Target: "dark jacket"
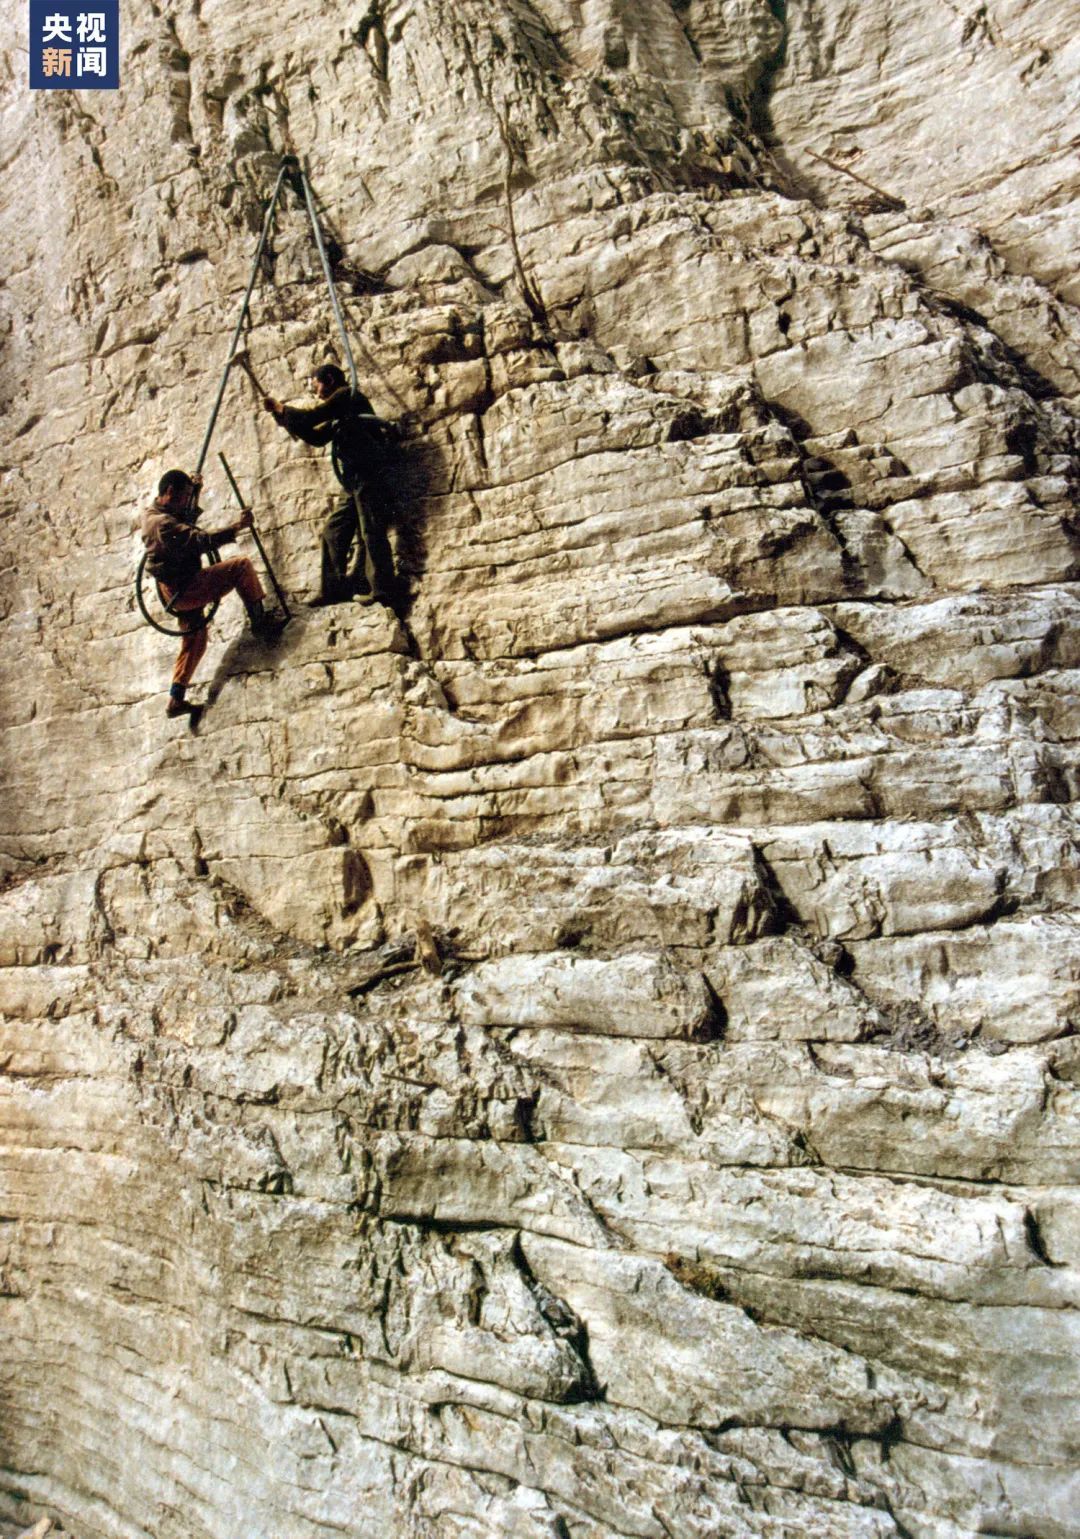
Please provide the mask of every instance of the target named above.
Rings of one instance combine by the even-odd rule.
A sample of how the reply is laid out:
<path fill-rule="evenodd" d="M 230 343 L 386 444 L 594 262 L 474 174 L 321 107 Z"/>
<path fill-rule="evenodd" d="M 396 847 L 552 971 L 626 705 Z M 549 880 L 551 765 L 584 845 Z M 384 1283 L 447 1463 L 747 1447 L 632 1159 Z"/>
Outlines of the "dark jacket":
<path fill-rule="evenodd" d="M 147 552 L 147 572 L 176 594 L 200 571 L 203 556 L 236 539 L 235 529 L 231 528 L 212 533 L 201 531 L 192 523 L 162 505 L 158 499 L 143 513 L 141 529 L 143 542 Z"/>
<path fill-rule="evenodd" d="M 354 395 L 347 385 L 312 407 L 284 407 L 278 420 L 292 436 L 315 446 L 331 445 L 336 473 L 344 486 L 359 489 L 378 479 L 386 451 L 393 440 L 395 431 L 392 425 L 374 414 L 370 401 L 359 391 Z"/>

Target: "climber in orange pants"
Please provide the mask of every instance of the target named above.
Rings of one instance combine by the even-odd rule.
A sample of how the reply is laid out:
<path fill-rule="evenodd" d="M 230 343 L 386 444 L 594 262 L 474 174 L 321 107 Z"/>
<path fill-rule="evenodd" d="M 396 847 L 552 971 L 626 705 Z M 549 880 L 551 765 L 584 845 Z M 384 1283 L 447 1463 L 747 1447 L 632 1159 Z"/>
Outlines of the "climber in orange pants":
<path fill-rule="evenodd" d="M 186 699 L 186 690 L 207 647 L 208 629 L 204 608 L 235 589 L 246 607 L 253 632 L 262 637 L 276 636 L 286 622 L 264 610 L 262 585 L 249 558 L 240 556 L 202 567 L 202 556 L 215 553 L 253 523 L 252 513 L 245 508 L 235 524 L 214 532 L 198 531 L 200 476 L 191 476 L 181 470 L 169 470 L 160 480 L 157 499 L 143 514 L 142 536 L 147 552 L 147 571 L 158 582 L 167 607 L 179 620 L 183 637 L 174 669 L 166 713 L 170 718 L 190 713 L 193 709 Z"/>

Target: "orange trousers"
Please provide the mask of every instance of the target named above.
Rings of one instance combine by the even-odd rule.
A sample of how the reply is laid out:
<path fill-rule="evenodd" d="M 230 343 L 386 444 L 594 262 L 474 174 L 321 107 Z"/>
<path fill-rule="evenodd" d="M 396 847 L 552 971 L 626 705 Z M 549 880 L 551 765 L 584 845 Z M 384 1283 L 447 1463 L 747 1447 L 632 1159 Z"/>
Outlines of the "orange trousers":
<path fill-rule="evenodd" d="M 180 622 L 183 635 L 172 678 L 173 684 L 185 686 L 189 684 L 208 646 L 208 626 L 203 623 L 203 609 L 235 589 L 248 609 L 263 599 L 264 590 L 251 562 L 247 557 L 238 556 L 204 567 L 183 589 L 178 599 L 174 599 L 172 591 L 162 584 L 162 594 Z"/>

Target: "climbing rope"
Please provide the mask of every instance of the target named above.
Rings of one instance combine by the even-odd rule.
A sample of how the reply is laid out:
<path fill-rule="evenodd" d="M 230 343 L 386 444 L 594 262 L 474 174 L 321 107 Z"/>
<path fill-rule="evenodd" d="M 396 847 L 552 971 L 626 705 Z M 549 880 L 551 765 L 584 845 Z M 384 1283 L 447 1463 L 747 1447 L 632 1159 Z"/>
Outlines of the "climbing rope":
<path fill-rule="evenodd" d="M 356 368 L 308 177 L 298 158 L 287 154 L 282 160 L 272 192 L 265 209 L 260 236 L 237 322 L 231 340 L 229 350 L 198 457 L 195 474 L 200 474 L 206 459 L 232 366 L 239 360 L 238 346 L 248 314 L 255 284 L 284 186 L 288 183 L 303 201 L 308 214 L 349 371 L 351 392 L 355 396 L 359 390 Z M 147 556 L 145 552 L 137 569 L 135 584 L 136 598 L 141 615 L 156 630 L 168 636 L 183 636 L 184 630 L 168 628 L 150 613 L 144 593 Z M 211 623 L 220 601 L 215 601 L 189 629 L 200 629 Z M 159 584 L 155 584 L 159 600 L 166 614 L 173 616 L 173 610 L 163 598 Z M 215 552 L 208 555 L 211 563 L 218 559 Z M 266 562 L 265 554 L 260 543 L 258 547 Z M 271 571 L 275 589 L 280 592 Z"/>

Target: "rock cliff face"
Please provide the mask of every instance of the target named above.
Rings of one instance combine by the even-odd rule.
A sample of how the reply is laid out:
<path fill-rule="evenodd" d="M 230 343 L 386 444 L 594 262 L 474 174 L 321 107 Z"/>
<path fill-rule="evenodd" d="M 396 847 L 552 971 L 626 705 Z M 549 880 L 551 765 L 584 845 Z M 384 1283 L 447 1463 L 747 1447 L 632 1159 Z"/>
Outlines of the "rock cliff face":
<path fill-rule="evenodd" d="M 1056 0 L 380 0 L 152 3 L 128 8 L 120 92 L 35 95 L 6 83 L 3 645 L 4 794 L 0 907 L 0 1521 L 13 1530 L 51 1512 L 82 1539 L 490 1539 L 876 1539 L 1078 1535 L 1080 773 L 1075 92 L 1080 43 Z M 379 410 L 410 425 L 394 474 L 397 554 L 412 588 L 408 614 L 302 607 L 276 647 L 248 640 L 235 599 L 223 604 L 202 676 L 210 704 L 196 733 L 162 715 L 172 644 L 140 622 L 131 594 L 137 515 L 163 469 L 195 459 L 282 153 L 308 157 L 365 386 Z M 331 475 L 315 454 L 280 435 L 236 372 L 217 428 L 287 588 L 311 592 Z M 257 375 L 290 396 L 337 343 L 306 220 L 286 195 L 246 338 Z M 210 474 L 207 524 L 226 521 L 228 489 Z"/>

